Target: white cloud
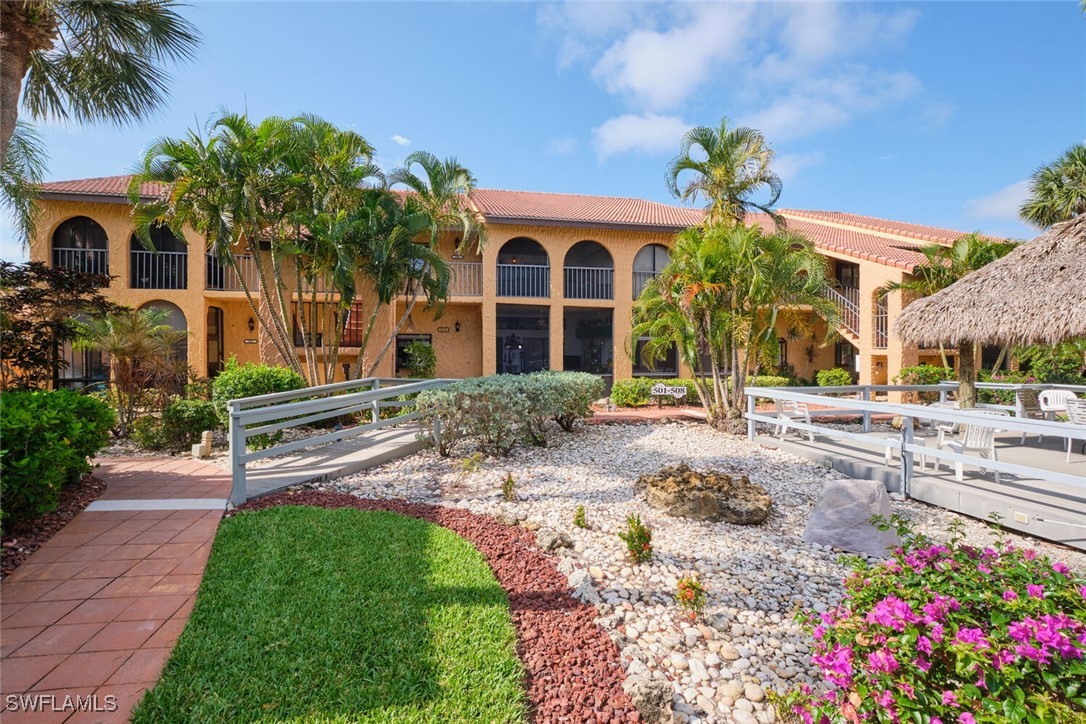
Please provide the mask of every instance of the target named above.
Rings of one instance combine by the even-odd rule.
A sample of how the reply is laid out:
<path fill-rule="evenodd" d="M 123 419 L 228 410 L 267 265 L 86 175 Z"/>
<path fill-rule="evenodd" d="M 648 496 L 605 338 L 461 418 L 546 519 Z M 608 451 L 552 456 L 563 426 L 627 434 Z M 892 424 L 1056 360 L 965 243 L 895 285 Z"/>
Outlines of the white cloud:
<path fill-rule="evenodd" d="M 965 212 L 970 218 L 1000 220 L 1018 220 L 1020 207 L 1029 196 L 1029 180 L 1023 180 L 1005 187 L 987 195 L 967 201 L 965 207 Z"/>
<path fill-rule="evenodd" d="M 802 153 L 786 154 L 777 155 L 774 160 L 773 169 L 784 182 L 794 179 L 803 169 L 820 164 L 825 160 L 824 154 L 818 151 Z"/>
<path fill-rule="evenodd" d="M 570 155 L 577 151 L 579 145 L 577 140 L 571 137 L 553 138 L 548 144 L 547 150 L 549 154 L 561 156 Z"/>
<path fill-rule="evenodd" d="M 649 113 L 643 115 L 629 114 L 609 119 L 592 131 L 594 147 L 600 158 L 631 151 L 652 154 L 667 152 L 677 152 L 682 136 L 692 125 L 675 116 L 668 116 Z"/>
<path fill-rule="evenodd" d="M 742 118 L 742 124 L 759 129 L 770 139 L 776 141 L 798 138 L 843 125 L 859 114 L 869 113 L 908 99 L 922 91 L 922 83 L 909 73 L 899 72 L 871 71 L 862 67 L 854 67 L 840 74 L 806 82 L 773 101 L 766 107 Z"/>
<path fill-rule="evenodd" d="M 567 68 L 576 63 L 588 60 L 594 50 L 598 50 L 598 46 L 606 43 L 607 38 L 630 27 L 647 8 L 633 3 L 606 2 L 548 2 L 540 5 L 537 14 L 537 22 L 554 36 L 559 39 L 558 62 L 560 68 Z"/>
<path fill-rule="evenodd" d="M 398 134 L 392 136 L 390 140 L 401 146 L 405 146 L 410 145 L 411 141 L 407 138 Z"/>

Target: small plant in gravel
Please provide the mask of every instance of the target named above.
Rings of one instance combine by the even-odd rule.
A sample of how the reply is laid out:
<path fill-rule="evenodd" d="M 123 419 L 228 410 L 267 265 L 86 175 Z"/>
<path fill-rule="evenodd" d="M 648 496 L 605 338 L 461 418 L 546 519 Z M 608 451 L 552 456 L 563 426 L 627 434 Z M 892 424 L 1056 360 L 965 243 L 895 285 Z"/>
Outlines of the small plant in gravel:
<path fill-rule="evenodd" d="M 502 493 L 503 499 L 507 502 L 513 502 L 516 498 L 515 485 L 515 481 L 511 473 L 508 473 L 502 482 Z"/>
<path fill-rule="evenodd" d="M 1067 565 L 1030 550 L 1008 545 L 997 528 L 992 545 L 980 549 L 963 543 L 960 523 L 952 526 L 949 544 L 940 545 L 913 531 L 896 515 L 888 522 L 876 519 L 882 527 L 896 527 L 903 542 L 884 563 L 870 564 L 858 558 L 849 559 L 854 571 L 845 580 L 846 598 L 834 611 L 800 616 L 816 640 L 811 662 L 820 667 L 830 688 L 822 694 L 805 687 L 782 698 L 781 703 L 808 724 L 867 721 L 976 724 L 987 722 L 1066 722 L 1086 720 L 1086 578 L 1071 572 Z"/>
<path fill-rule="evenodd" d="M 651 528 L 644 524 L 639 515 L 627 516 L 626 529 L 617 534 L 625 543 L 632 559 L 636 562 L 645 562 L 651 559 L 653 553 Z"/>
<path fill-rule="evenodd" d="M 575 511 L 573 522 L 574 526 L 578 528 L 585 529 L 588 527 L 586 520 L 586 513 L 583 505 L 578 505 Z"/>
<path fill-rule="evenodd" d="M 460 474 L 465 475 L 479 471 L 483 457 L 482 453 L 477 452 L 459 461 Z"/>
<path fill-rule="evenodd" d="M 691 620 L 696 620 L 706 605 L 707 597 L 705 588 L 696 577 L 685 577 L 680 579 L 677 584 L 676 599 L 678 606 L 683 610 L 687 612 Z"/>

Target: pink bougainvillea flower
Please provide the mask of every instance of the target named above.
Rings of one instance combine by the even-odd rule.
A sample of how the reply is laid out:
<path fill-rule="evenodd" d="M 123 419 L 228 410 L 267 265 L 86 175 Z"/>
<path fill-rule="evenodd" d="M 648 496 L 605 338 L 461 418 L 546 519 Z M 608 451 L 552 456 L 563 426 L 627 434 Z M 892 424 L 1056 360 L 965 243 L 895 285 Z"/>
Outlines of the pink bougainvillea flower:
<path fill-rule="evenodd" d="M 869 654 L 868 659 L 869 666 L 873 671 L 885 673 L 894 673 L 900 666 L 891 650 L 885 647 Z"/>
<path fill-rule="evenodd" d="M 918 657 L 913 663 L 921 670 L 925 672 L 929 671 L 931 667 L 931 663 L 922 657 Z"/>
<path fill-rule="evenodd" d="M 1002 597 L 1005 601 L 1010 601 L 1018 599 L 1018 595 L 1014 590 L 1009 589 L 1003 592 Z"/>
<path fill-rule="evenodd" d="M 1042 599 L 1045 597 L 1043 586 L 1035 584 L 1027 585 L 1027 592 L 1030 597 Z"/>
<path fill-rule="evenodd" d="M 958 643 L 968 644 L 972 645 L 975 650 L 984 650 L 989 648 L 989 644 L 983 632 L 980 628 L 962 628 L 957 633 L 955 639 Z"/>
<path fill-rule="evenodd" d="M 925 636 L 921 636 L 917 639 L 916 649 L 926 654 L 931 654 L 933 649 L 931 640 Z"/>
<path fill-rule="evenodd" d="M 947 690 L 942 692 L 942 702 L 944 706 L 959 707 L 960 705 L 955 692 Z"/>
<path fill-rule="evenodd" d="M 1070 570 L 1066 563 L 1061 562 L 1057 562 L 1052 565 L 1052 570 L 1061 575 L 1065 575 L 1069 574 Z"/>
<path fill-rule="evenodd" d="M 1022 556 L 1025 560 L 1030 561 L 1034 560 L 1038 555 L 1036 550 L 1032 549 L 1027 549 L 1023 551 Z"/>
<path fill-rule="evenodd" d="M 930 636 L 932 640 L 938 643 L 942 642 L 944 634 L 944 627 L 940 624 L 932 624 L 929 630 Z"/>
<path fill-rule="evenodd" d="M 976 720 L 972 713 L 964 712 L 959 715 L 959 724 L 976 724 Z"/>

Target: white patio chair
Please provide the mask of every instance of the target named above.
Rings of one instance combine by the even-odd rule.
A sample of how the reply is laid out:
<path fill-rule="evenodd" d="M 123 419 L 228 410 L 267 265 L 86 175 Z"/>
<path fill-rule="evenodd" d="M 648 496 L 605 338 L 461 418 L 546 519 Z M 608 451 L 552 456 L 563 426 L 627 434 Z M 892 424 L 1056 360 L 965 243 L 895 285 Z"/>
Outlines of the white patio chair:
<path fill-rule="evenodd" d="M 1075 397 L 1066 401 L 1066 409 L 1069 419 L 1069 424 L 1082 426 L 1086 426 L 1086 399 L 1080 399 Z M 1071 463 L 1071 453 L 1073 445 L 1073 440 L 1069 437 L 1067 440 L 1067 462 Z M 1083 451 L 1086 452 L 1086 441 L 1083 444 Z"/>
<path fill-rule="evenodd" d="M 1042 410 L 1037 391 L 1032 389 L 1020 389 L 1015 392 L 1016 398 L 1016 416 L 1020 418 L 1033 419 L 1047 419 L 1046 413 Z M 1021 439 L 1023 445 L 1026 441 L 1027 433 L 1023 431 Z M 1044 434 L 1039 434 L 1038 438 L 1041 443 L 1044 439 Z"/>
<path fill-rule="evenodd" d="M 975 452 L 980 457 L 997 461 L 995 446 L 995 435 L 998 428 L 988 425 L 966 424 L 961 441 L 943 441 L 939 442 L 939 448 L 947 447 L 954 453 L 963 455 L 969 452 Z M 978 409 L 974 408 L 968 412 L 996 417 L 1008 417 L 1008 411 L 995 409 Z M 961 461 L 955 461 L 955 478 L 959 481 L 963 481 L 964 465 Z M 999 471 L 994 471 L 995 482 L 1000 483 Z M 941 462 L 936 460 L 935 466 L 938 471 L 941 467 Z"/>
<path fill-rule="evenodd" d="M 1040 408 L 1045 414 L 1047 419 L 1054 420 L 1057 413 L 1061 414 L 1066 412 L 1067 402 L 1072 399 L 1078 399 L 1078 395 L 1068 390 L 1045 390 L 1039 393 L 1039 400 Z"/>
<path fill-rule="evenodd" d="M 775 433 L 783 441 L 789 425 L 792 421 L 801 420 L 810 426 L 811 420 L 808 403 L 788 400 L 776 400 L 777 423 Z M 806 433 L 810 442 L 814 442 L 814 431 L 807 431 Z M 796 429 L 799 434 L 803 435 L 804 431 Z"/>

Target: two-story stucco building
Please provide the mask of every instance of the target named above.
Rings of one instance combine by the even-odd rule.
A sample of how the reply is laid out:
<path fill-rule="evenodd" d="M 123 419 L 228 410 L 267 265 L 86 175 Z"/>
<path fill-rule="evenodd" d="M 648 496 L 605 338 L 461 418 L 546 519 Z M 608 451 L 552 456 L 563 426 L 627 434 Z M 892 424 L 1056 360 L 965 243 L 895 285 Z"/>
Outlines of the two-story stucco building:
<path fill-rule="evenodd" d="M 471 193 L 469 201 L 484 221 L 488 239 L 482 251 L 455 252 L 458 240 L 450 234 L 441 240 L 441 252 L 453 269 L 451 296 L 441 319 L 417 305 L 397 339 L 397 350 L 413 339 L 426 339 L 436 348 L 438 376 L 463 377 L 499 372 L 525 372 L 544 369 L 590 371 L 618 379 L 641 375 L 673 376 L 690 373 L 670 359 L 649 370 L 638 358 L 630 338 L 633 304 L 644 284 L 664 267 L 675 233 L 701 221 L 702 211 L 637 199 L 482 189 Z M 41 197 L 42 216 L 30 249 L 31 260 L 111 274 L 108 298 L 131 307 L 156 306 L 170 310 L 171 325 L 189 331 L 188 362 L 198 375 L 215 375 L 225 359 L 276 361 L 241 289 L 239 274 L 255 289 L 253 259 L 239 253 L 234 271 L 207 253 L 201 239 L 191 231 L 183 241 L 164 230 L 156 232 L 156 252 L 146 250 L 133 235 L 126 176 L 45 183 Z M 794 330 L 780 329 L 780 361 L 790 364 L 800 376 L 811 378 L 818 369 L 840 366 L 856 372 L 860 382 L 886 383 L 902 368 L 935 355 L 903 345 L 887 333 L 902 304 L 900 295 L 879 292 L 889 282 L 902 280 L 923 258 L 917 248 L 930 242 L 951 244 L 961 232 L 842 213 L 781 209 L 791 231 L 807 237 L 826 258 L 837 286 L 833 296 L 842 312 L 838 341 L 824 346 L 825 323 L 812 318 L 815 334 L 797 335 Z M 100 354 L 64 351 L 71 363 L 57 383 L 78 387 L 105 376 Z M 406 297 L 382 314 L 369 353 L 384 343 L 405 311 Z M 340 362 L 349 363 L 358 356 L 356 325 L 348 318 Z M 396 375 L 400 355 L 389 354 L 376 372 L 384 377 Z M 749 222 L 770 226 L 768 218 L 753 215 Z M 297 306 L 301 299 L 292 288 L 286 292 Z"/>

